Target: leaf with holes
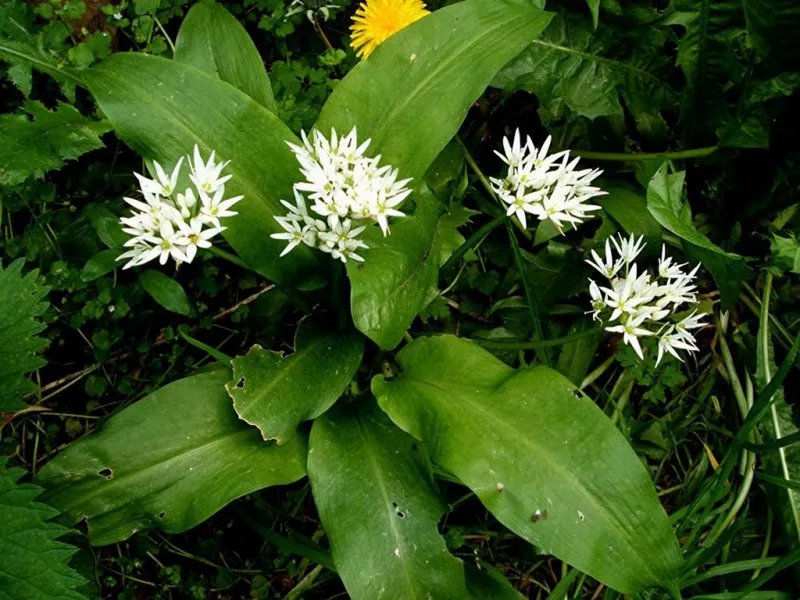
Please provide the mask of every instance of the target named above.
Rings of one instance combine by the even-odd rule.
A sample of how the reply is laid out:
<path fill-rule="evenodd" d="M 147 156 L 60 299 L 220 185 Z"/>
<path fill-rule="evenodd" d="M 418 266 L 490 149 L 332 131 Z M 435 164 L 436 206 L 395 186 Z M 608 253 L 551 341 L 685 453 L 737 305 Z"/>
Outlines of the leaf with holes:
<path fill-rule="evenodd" d="M 395 427 L 372 402 L 367 402 L 356 412 L 332 411 L 314 422 L 310 439 L 308 469 L 315 501 L 323 526 L 330 541 L 334 562 L 351 598 L 355 600 L 429 600 L 464 600 L 467 596 L 462 562 L 448 553 L 444 540 L 438 533 L 437 524 L 446 508 L 433 487 L 430 465 L 424 450 L 412 438 Z"/>
<path fill-rule="evenodd" d="M 457 476 L 504 525 L 538 547 L 625 594 L 634 594 L 649 586 L 662 586 L 677 595 L 677 577 L 682 561 L 679 547 L 644 466 L 621 434 L 595 404 L 581 394 L 566 378 L 545 366 L 514 370 L 472 342 L 451 336 L 416 339 L 397 354 L 401 374 L 390 381 L 376 375 L 371 385 L 380 405 L 397 425 L 428 445 L 432 460 Z"/>
<path fill-rule="evenodd" d="M 265 444 L 257 431 L 237 418 L 224 387 L 232 373 L 225 369 L 183 379 L 158 390 L 112 417 L 101 431 L 85 437 L 57 455 L 39 474 L 36 481 L 46 489 L 43 500 L 60 510 L 71 524 L 86 519 L 89 538 L 93 545 L 104 545 L 124 540 L 138 530 L 156 528 L 171 532 L 183 532 L 202 522 L 234 499 L 265 487 L 291 483 L 305 476 L 306 440 L 301 436 L 284 445 Z"/>
<path fill-rule="evenodd" d="M 286 358 L 281 353 L 254 346 L 248 353 L 233 360 L 233 380 L 226 385 L 236 411 L 241 419 L 258 428 L 264 440 L 276 440 L 280 445 L 295 436 L 300 423 L 320 416 L 334 404 L 348 385 L 360 364 L 363 351 L 363 338 L 357 335 L 327 330 L 311 324 L 302 323 L 295 337 L 295 352 Z"/>

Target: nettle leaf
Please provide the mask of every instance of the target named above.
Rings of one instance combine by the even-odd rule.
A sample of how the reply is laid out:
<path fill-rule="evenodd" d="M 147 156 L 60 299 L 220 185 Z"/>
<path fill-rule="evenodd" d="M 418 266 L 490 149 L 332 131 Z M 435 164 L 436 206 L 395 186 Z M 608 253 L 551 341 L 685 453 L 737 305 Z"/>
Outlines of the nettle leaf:
<path fill-rule="evenodd" d="M 308 471 L 316 506 L 329 541 L 335 565 L 350 596 L 355 600 L 429 600 L 463 600 L 467 597 L 463 564 L 449 553 L 436 525 L 446 509 L 433 486 L 431 470 L 424 450 L 409 436 L 396 428 L 371 401 L 352 414 L 334 410 L 314 422 L 309 443 Z"/>
<path fill-rule="evenodd" d="M 419 313 L 438 296 L 438 271 L 455 248 L 463 244 L 463 238 L 457 231 L 458 226 L 463 225 L 468 215 L 449 214 L 427 189 L 415 196 L 416 208 L 414 214 L 394 221 L 390 235 L 385 238 L 377 227 L 368 229 L 361 237 L 370 248 L 363 251 L 364 263 L 347 262 L 347 271 L 351 284 L 351 310 L 354 322 L 358 329 L 382 348 L 388 350 L 399 344 L 405 332 Z"/>
<path fill-rule="evenodd" d="M 282 353 L 254 346 L 248 353 L 233 360 L 233 380 L 225 386 L 233 401 L 234 408 L 241 419 L 258 428 L 264 440 L 276 440 L 280 445 L 295 436 L 300 423 L 318 417 L 330 408 L 342 394 L 360 365 L 364 345 L 361 336 L 327 330 L 315 325 L 303 323 L 295 336 L 295 353 L 285 358 Z"/>
<path fill-rule="evenodd" d="M 647 190 L 647 207 L 650 213 L 663 227 L 676 235 L 686 242 L 684 249 L 688 255 L 700 261 L 711 273 L 719 287 L 723 309 L 729 309 L 738 302 L 742 282 L 750 278 L 752 273 L 744 262 L 744 258 L 738 254 L 727 252 L 712 242 L 694 227 L 690 205 L 683 197 L 684 180 L 685 172 L 680 172 L 673 174 L 668 174 L 668 164 L 664 163 L 650 181 Z"/>
<path fill-rule="evenodd" d="M 376 375 L 371 386 L 382 408 L 399 427 L 428 444 L 431 459 L 458 477 L 504 525 L 540 549 L 574 565 L 577 569 L 626 594 L 634 594 L 650 586 L 662 586 L 678 597 L 677 575 L 682 561 L 680 550 L 646 469 L 624 438 L 602 411 L 563 376 L 545 366 L 514 370 L 472 342 L 450 336 L 415 339 L 396 356 L 401 375 L 388 380 Z"/>
<path fill-rule="evenodd" d="M 178 62 L 137 53 L 118 53 L 88 70 L 84 76 L 89 89 L 121 138 L 143 156 L 167 165 L 173 164 L 198 144 L 205 156 L 215 149 L 219 159 L 232 161 L 226 171 L 234 177 L 225 185 L 230 195 L 245 195 L 236 206 L 237 216 L 226 219 L 224 236 L 242 258 L 252 267 L 270 279 L 279 282 L 301 281 L 320 261 L 320 255 L 303 245 L 279 260 L 284 243 L 270 238 L 270 233 L 282 230 L 272 216 L 285 214 L 286 210 L 280 203 L 280 198 L 292 198 L 292 186 L 298 178 L 298 163 L 285 141 L 301 142 L 276 116 L 247 95 L 195 68 Z"/>
<path fill-rule="evenodd" d="M 0 596 L 5 600 L 86 600 L 86 596 L 75 590 L 88 582 L 67 564 L 78 549 L 57 539 L 68 533 L 69 529 L 49 521 L 59 513 L 49 506 L 36 500 L 43 490 L 38 486 L 18 482 L 25 474 L 24 469 L 6 468 L 6 459 L 0 459 Z"/>
<path fill-rule="evenodd" d="M 49 343 L 47 339 L 38 336 L 46 327 L 39 319 L 47 309 L 48 305 L 45 298 L 49 290 L 46 286 L 36 270 L 22 274 L 24 260 L 18 260 L 4 269 L 0 263 L 0 413 L 14 411 L 25 407 L 25 403 L 20 400 L 20 396 L 37 388 L 26 375 L 47 363 L 39 354 Z"/>
<path fill-rule="evenodd" d="M 90 151 L 104 147 L 100 136 L 112 128 L 107 121 L 97 121 L 83 116 L 71 105 L 59 103 L 55 111 L 51 111 L 39 102 L 29 101 L 23 106 L 29 116 L 17 114 L 0 115 L 0 185 L 12 185 L 20 183 L 29 177 L 41 177 L 50 170 L 61 168 L 67 160 L 75 159 Z"/>
<path fill-rule="evenodd" d="M 482 93 L 500 68 L 515 56 L 544 30 L 553 15 L 537 9 L 529 0 L 468 0 L 438 10 L 395 34 L 377 48 L 370 58 L 356 66 L 337 86 L 322 111 L 315 128 L 325 133 L 332 127 L 343 134 L 356 125 L 362 136 L 372 138 L 370 153 L 382 155 L 384 163 L 398 167 L 403 178 L 412 177 L 418 183 L 434 160 L 458 131 L 469 109 Z"/>
<path fill-rule="evenodd" d="M 68 99 L 74 100 L 76 86 L 83 85 L 79 72 L 65 65 L 66 60 L 49 46 L 60 44 L 59 35 L 53 35 L 62 30 L 64 39 L 69 37 L 69 29 L 62 23 L 55 23 L 35 36 L 29 35 L 21 39 L 12 39 L 0 37 L 0 60 L 7 62 L 14 68 L 12 74 L 12 81 L 19 86 L 23 93 L 30 90 L 31 74 L 32 68 L 52 76 L 61 86 L 62 91 Z"/>
<path fill-rule="evenodd" d="M 546 110 L 555 115 L 563 114 L 565 106 L 579 115 L 592 119 L 604 116 L 623 117 L 621 95 L 641 132 L 653 136 L 666 135 L 666 127 L 659 111 L 674 105 L 676 98 L 672 89 L 659 78 L 658 74 L 668 69 L 663 49 L 667 40 L 662 32 L 649 28 L 630 38 L 620 39 L 619 30 L 609 27 L 601 27 L 595 31 L 590 21 L 579 15 L 564 13 L 556 16 L 540 38 L 536 40 L 501 71 L 492 83 L 496 86 L 508 91 L 525 90 L 534 94 Z M 608 57 L 612 44 L 624 47 L 625 61 Z"/>
<path fill-rule="evenodd" d="M 276 113 L 276 106 L 268 76 L 264 64 L 254 43 L 238 19 L 232 15 L 223 6 L 212 0 L 195 3 L 189 11 L 181 25 L 175 44 L 175 60 L 194 66 L 238 88 L 272 112 Z"/>
<path fill-rule="evenodd" d="M 183 532 L 204 521 L 232 500 L 265 487 L 291 483 L 305 476 L 307 440 L 299 436 L 286 445 L 265 444 L 258 432 L 237 418 L 224 387 L 231 376 L 230 370 L 223 369 L 182 379 L 156 391 L 112 417 L 101 430 L 82 439 L 57 455 L 40 473 L 36 481 L 46 489 L 43 499 L 64 513 L 71 524 L 86 519 L 90 543 L 104 545 L 124 540 L 138 530 L 156 528 L 171 532 Z"/>

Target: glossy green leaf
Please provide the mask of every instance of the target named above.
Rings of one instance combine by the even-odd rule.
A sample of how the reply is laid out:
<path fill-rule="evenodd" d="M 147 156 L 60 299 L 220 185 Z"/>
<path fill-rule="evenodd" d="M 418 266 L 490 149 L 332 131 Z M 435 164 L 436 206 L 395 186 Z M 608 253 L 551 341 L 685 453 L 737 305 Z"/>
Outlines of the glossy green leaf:
<path fill-rule="evenodd" d="M 600 341 L 604 335 L 599 331 L 595 334 L 564 344 L 559 355 L 556 369 L 576 385 L 580 385 L 588 372 L 597 355 Z M 597 328 L 597 323 L 588 317 L 584 317 L 575 321 L 568 331 L 566 335 L 580 334 Z"/>
<path fill-rule="evenodd" d="M 152 270 L 147 270 L 139 273 L 139 281 L 146 292 L 161 306 L 171 312 L 187 316 L 191 314 L 193 309 L 192 304 L 181 284 L 160 271 Z"/>
<path fill-rule="evenodd" d="M 465 573 L 468 593 L 471 600 L 524 600 L 524 597 L 518 592 L 514 590 L 510 583 L 502 574 L 492 567 L 485 565 L 481 565 L 480 569 L 471 565 L 465 565 Z"/>
<path fill-rule="evenodd" d="M 345 390 L 359 366 L 363 352 L 363 340 L 361 336 L 326 330 L 321 327 L 303 323 L 299 328 L 295 340 L 295 352 L 287 358 L 281 353 L 254 346 L 246 355 L 235 358 L 232 362 L 234 371 L 233 380 L 225 386 L 233 401 L 234 408 L 241 419 L 258 428 L 264 440 L 276 440 L 280 445 L 295 435 L 298 425 L 304 421 L 317 418 L 331 407 Z"/>
<path fill-rule="evenodd" d="M 331 411 L 314 422 L 309 443 L 308 471 L 315 502 L 330 544 L 336 567 L 352 600 L 429 600 L 462 600 L 466 598 L 463 564 L 449 553 L 436 527 L 445 509 L 433 486 L 432 476 L 425 452 L 412 438 L 395 427 L 371 401 L 356 412 Z"/>
<path fill-rule="evenodd" d="M 230 370 L 224 369 L 183 379 L 158 390 L 115 415 L 101 430 L 82 439 L 57 455 L 40 473 L 36 482 L 47 490 L 42 499 L 63 512 L 71 523 L 86 519 L 91 544 L 102 545 L 124 540 L 138 530 L 156 528 L 171 532 L 182 532 L 194 527 L 236 498 L 268 486 L 289 484 L 305 475 L 306 441 L 302 436 L 283 446 L 264 443 L 257 431 L 237 418 L 223 384 L 230 380 Z"/>
<path fill-rule="evenodd" d="M 648 212 L 646 199 L 639 191 L 626 187 L 616 185 L 605 189 L 609 194 L 603 197 L 601 203 L 603 208 L 620 227 L 629 235 L 644 236 L 647 245 L 643 252 L 645 256 L 655 257 L 659 254 L 662 242 L 662 228 L 658 221 Z"/>
<path fill-rule="evenodd" d="M 392 349 L 400 342 L 405 332 L 416 317 L 438 294 L 438 272 L 453 250 L 464 242 L 456 228 L 463 223 L 463 215 L 449 215 L 429 191 L 425 190 L 418 198 L 414 215 L 395 220 L 390 235 L 384 238 L 379 228 L 370 228 L 361 236 L 370 248 L 363 251 L 364 263 L 348 261 L 347 271 L 351 284 L 351 309 L 355 325 L 363 333 L 384 349 Z"/>
<path fill-rule="evenodd" d="M 292 186 L 298 178 L 296 160 L 285 141 L 298 141 L 288 128 L 272 113 L 240 91 L 188 65 L 138 53 L 118 53 L 85 72 L 85 81 L 104 113 L 111 121 L 118 135 L 135 150 L 147 158 L 169 165 L 190 152 L 196 142 L 206 156 L 214 149 L 219 159 L 232 161 L 225 171 L 234 176 L 225 186 L 229 195 L 244 195 L 244 199 L 236 205 L 237 216 L 225 220 L 226 230 L 223 235 L 246 262 L 267 277 L 278 282 L 298 280 L 308 273 L 318 259 L 309 247 L 300 246 L 290 254 L 278 259 L 286 243 L 270 239 L 270 234 L 282 230 L 272 216 L 285 214 L 286 210 L 280 203 L 280 198 L 292 198 Z"/>
<path fill-rule="evenodd" d="M 660 585 L 677 594 L 676 577 L 682 561 L 678 545 L 644 466 L 621 434 L 593 402 L 581 394 L 566 378 L 545 366 L 514 370 L 472 342 L 450 336 L 416 339 L 397 355 L 401 373 L 391 381 L 376 375 L 371 386 L 381 406 L 398 426 L 428 444 L 432 460 L 457 476 L 505 526 L 538 547 L 625 594 L 633 594 L 649 586 Z"/>
<path fill-rule="evenodd" d="M 276 113 L 276 106 L 265 66 L 254 43 L 240 22 L 221 5 L 212 0 L 204 0 L 193 5 L 181 25 L 175 44 L 175 60 L 194 66 L 233 85 L 245 93 L 272 112 Z"/>
<path fill-rule="evenodd" d="M 85 282 L 93 281 L 111 272 L 124 264 L 117 260 L 122 251 L 116 248 L 109 248 L 98 253 L 88 260 L 81 271 L 81 280 Z"/>
<path fill-rule="evenodd" d="M 99 239 L 110 249 L 118 249 L 118 255 L 124 251 L 120 249 L 131 237 L 122 230 L 122 225 L 118 216 L 106 207 L 100 204 L 91 204 L 86 207 L 85 212 L 88 216 L 91 222 L 93 228 Z"/>
<path fill-rule="evenodd" d="M 413 177 L 417 184 L 439 153 L 456 134 L 470 107 L 479 97 L 499 69 L 541 33 L 550 21 L 551 15 L 538 9 L 528 0 L 468 0 L 441 9 L 403 29 L 379 46 L 369 59 L 356 66 L 337 86 L 324 107 L 316 127 L 326 134 L 331 127 L 344 134 L 356 125 L 361 136 L 372 138 L 370 153 L 382 155 L 384 162 L 399 167 L 402 178 Z"/>
<path fill-rule="evenodd" d="M 737 254 L 727 252 L 713 243 L 703 234 L 696 230 L 692 221 L 691 206 L 683 199 L 684 171 L 669 175 L 667 163 L 664 163 L 650 181 L 647 190 L 647 207 L 650 213 L 662 226 L 676 235 L 686 242 L 685 251 L 692 257 L 701 262 L 712 274 L 720 290 L 723 308 L 730 308 L 737 302 L 742 282 L 750 278 L 751 272 L 744 262 L 744 258 Z"/>

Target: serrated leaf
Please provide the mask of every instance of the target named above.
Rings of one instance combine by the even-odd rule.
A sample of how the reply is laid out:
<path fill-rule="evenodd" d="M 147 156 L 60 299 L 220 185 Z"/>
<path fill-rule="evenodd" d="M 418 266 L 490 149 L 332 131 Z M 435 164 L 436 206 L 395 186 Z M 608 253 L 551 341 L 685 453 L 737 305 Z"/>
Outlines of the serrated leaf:
<path fill-rule="evenodd" d="M 399 427 L 428 444 L 431 458 L 473 490 L 495 517 L 523 538 L 613 588 L 629 595 L 658 584 L 677 596 L 677 577 L 682 558 L 669 521 L 660 504 L 649 475 L 627 441 L 594 403 L 580 393 L 565 377 L 546 367 L 512 369 L 474 343 L 451 336 L 414 339 L 397 356 L 401 374 L 389 380 L 377 375 L 371 385 L 381 407 Z"/>
<path fill-rule="evenodd" d="M 81 79 L 77 72 L 64 65 L 65 61 L 54 52 L 46 48 L 46 38 L 44 34 L 19 40 L 0 38 L 0 59 L 14 65 L 19 65 L 28 69 L 32 68 L 50 75 L 61 85 L 67 97 L 74 96 L 74 89 L 76 85 L 82 85 Z"/>
<path fill-rule="evenodd" d="M 238 19 L 232 15 L 220 4 L 212 0 L 197 3 L 192 6 L 181 25 L 175 44 L 175 60 L 194 66 L 238 88 L 272 112 L 276 112 L 276 106 L 271 87 L 264 64 L 254 43 Z"/>
<path fill-rule="evenodd" d="M 47 309 L 48 305 L 45 298 L 49 290 L 35 269 L 22 275 L 24 260 L 18 260 L 4 269 L 0 263 L 0 413 L 21 409 L 26 405 L 19 399 L 21 395 L 37 388 L 25 375 L 47 364 L 38 353 L 50 343 L 37 335 L 46 328 L 39 318 Z"/>
<path fill-rule="evenodd" d="M 647 188 L 647 206 L 650 213 L 663 227 L 676 235 L 687 243 L 684 248 L 688 254 L 701 262 L 712 274 L 720 290 L 723 309 L 728 309 L 737 303 L 743 281 L 749 279 L 752 273 L 741 255 L 727 252 L 712 242 L 695 228 L 692 221 L 691 206 L 683 199 L 684 172 L 668 174 L 668 164 L 664 163 L 652 178 Z"/>
<path fill-rule="evenodd" d="M 467 597 L 462 562 L 449 554 L 436 526 L 446 508 L 434 489 L 429 464 L 422 448 L 412 438 L 395 427 L 370 401 L 357 412 L 331 411 L 314 422 L 309 444 L 308 470 L 315 502 L 330 543 L 335 566 L 352 600 L 430 600 L 463 600 Z"/>
<path fill-rule="evenodd" d="M 36 481 L 46 489 L 43 499 L 60 510 L 71 524 L 86 518 L 90 543 L 104 545 L 124 540 L 138 530 L 156 528 L 171 532 L 183 532 L 202 522 L 236 498 L 268 486 L 289 484 L 304 476 L 307 442 L 301 435 L 283 446 L 264 443 L 258 432 L 238 419 L 223 385 L 232 377 L 229 368 L 182 379 L 156 391 L 112 417 L 101 430 L 82 439 L 61 452 L 40 472 Z"/>
<path fill-rule="evenodd" d="M 325 133 L 333 127 L 342 134 L 356 126 L 363 135 L 371 138 L 370 152 L 382 155 L 384 162 L 398 167 L 403 178 L 412 177 L 417 186 L 433 161 L 456 134 L 469 109 L 485 89 L 498 70 L 543 31 L 552 15 L 538 9 L 528 0 L 468 0 L 438 10 L 396 33 L 378 47 L 370 57 L 352 69 L 337 86 L 321 112 L 316 128 Z"/>
<path fill-rule="evenodd" d="M 139 273 L 139 281 L 146 292 L 160 305 L 169 311 L 186 316 L 190 315 L 193 310 L 192 304 L 181 284 L 160 271 L 152 270 L 147 270 Z"/>
<path fill-rule="evenodd" d="M 281 445 L 296 435 L 299 423 L 317 418 L 331 407 L 341 395 L 359 367 L 363 351 L 363 338 L 357 335 L 327 330 L 312 324 L 302 323 L 295 337 L 295 352 L 286 358 L 281 353 L 254 346 L 248 353 L 233 360 L 233 380 L 225 386 L 233 401 L 234 408 L 242 420 L 258 428 L 264 440 L 274 440 Z"/>
<path fill-rule="evenodd" d="M 563 114 L 565 106 L 577 114 L 592 119 L 603 116 L 622 116 L 621 93 L 640 130 L 649 135 L 663 135 L 665 128 L 659 110 L 671 106 L 675 103 L 674 92 L 656 75 L 666 69 L 663 53 L 658 50 L 667 40 L 657 37 L 657 32 L 646 31 L 629 43 L 627 62 L 605 57 L 612 43 L 620 41 L 618 30 L 601 26 L 596 32 L 587 19 L 566 12 L 555 17 L 543 34 L 504 68 L 493 81 L 493 85 L 508 91 L 524 89 L 536 95 L 541 104 L 553 115 Z"/>
<path fill-rule="evenodd" d="M 23 106 L 32 120 L 24 115 L 0 115 L 0 185 L 12 185 L 20 183 L 29 177 L 41 177 L 48 171 L 62 167 L 67 160 L 73 160 L 90 151 L 104 147 L 100 136 L 112 128 L 107 122 L 93 120 L 82 115 L 71 105 L 59 103 L 55 111 L 50 111 L 39 102 L 29 101 Z"/>
<path fill-rule="evenodd" d="M 464 215 L 451 217 L 428 190 L 416 196 L 416 208 L 414 214 L 397 220 L 392 226 L 391 235 L 384 237 L 378 228 L 370 228 L 361 236 L 370 249 L 363 251 L 364 263 L 348 261 L 347 272 L 351 282 L 351 307 L 354 323 L 358 329 L 384 349 L 392 349 L 400 342 L 405 332 L 416 317 L 438 294 L 438 269 L 463 241 L 456 228 Z"/>
<path fill-rule="evenodd" d="M 57 539 L 68 533 L 68 529 L 50 521 L 59 512 L 37 500 L 43 490 L 39 487 L 28 483 L 19 483 L 19 479 L 26 474 L 23 469 L 7 468 L 5 459 L 0 459 L 0 597 L 4 600 L 86 600 L 86 596 L 75 590 L 87 582 L 67 564 L 77 549 Z"/>

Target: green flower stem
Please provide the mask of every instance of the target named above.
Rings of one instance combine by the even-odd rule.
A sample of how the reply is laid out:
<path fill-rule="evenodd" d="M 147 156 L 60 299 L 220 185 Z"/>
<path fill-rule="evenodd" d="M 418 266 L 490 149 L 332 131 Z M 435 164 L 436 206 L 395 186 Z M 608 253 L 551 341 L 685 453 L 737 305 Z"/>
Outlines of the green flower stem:
<path fill-rule="evenodd" d="M 720 146 L 712 146 L 679 151 L 670 151 L 658 153 L 618 153 L 600 152 L 585 150 L 572 150 L 571 154 L 583 158 L 602 161 L 641 161 L 662 158 L 668 160 L 677 160 L 706 157 L 718 150 Z"/>
<path fill-rule="evenodd" d="M 224 250 L 212 245 L 208 250 L 211 253 L 218 257 L 226 260 L 236 265 L 251 271 L 256 272 L 243 260 L 237 256 Z"/>
<path fill-rule="evenodd" d="M 496 217 L 491 221 L 485 224 L 478 230 L 470 236 L 470 238 L 455 251 L 446 262 L 441 269 L 443 271 L 457 263 L 460 260 L 471 250 L 480 244 L 486 236 L 499 226 L 502 225 L 507 218 L 504 214 Z"/>
<path fill-rule="evenodd" d="M 491 340 L 472 339 L 486 349 L 491 350 L 525 350 L 555 347 L 596 335 L 603 329 L 599 327 L 590 330 L 554 339 L 528 342 L 507 342 Z M 613 360 L 613 356 L 602 365 L 608 367 Z M 601 374 L 600 372 L 597 377 Z"/>
<path fill-rule="evenodd" d="M 608 357 L 605 361 L 594 370 L 586 376 L 579 386 L 581 390 L 584 390 L 606 372 L 613 364 L 615 359 L 614 355 Z"/>
<path fill-rule="evenodd" d="M 502 202 L 495 193 L 488 179 L 483 173 L 472 156 L 469 150 L 460 137 L 456 136 L 456 140 L 463 149 L 467 163 L 476 175 L 484 188 L 492 199 L 499 205 L 505 209 Z M 515 215 L 512 220 L 517 228 L 528 240 L 532 240 L 532 233 L 520 223 Z"/>
<path fill-rule="evenodd" d="M 167 43 L 172 51 L 173 57 L 176 50 L 173 42 L 162 25 L 158 18 L 154 14 L 153 16 L 154 21 L 165 38 Z"/>

